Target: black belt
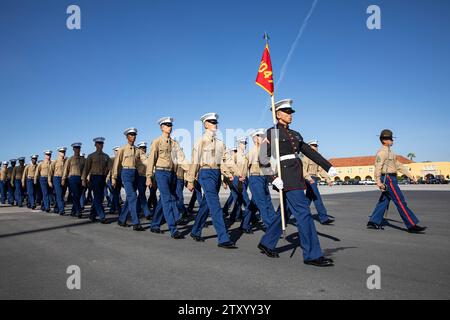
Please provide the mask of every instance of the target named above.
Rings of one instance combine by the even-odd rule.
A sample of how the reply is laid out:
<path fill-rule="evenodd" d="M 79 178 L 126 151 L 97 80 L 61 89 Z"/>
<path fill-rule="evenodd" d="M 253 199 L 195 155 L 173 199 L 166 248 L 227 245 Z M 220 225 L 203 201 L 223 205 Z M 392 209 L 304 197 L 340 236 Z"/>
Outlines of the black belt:
<path fill-rule="evenodd" d="M 174 172 L 174 169 L 161 167 L 155 167 L 155 170 L 159 170 L 171 172 Z"/>
<path fill-rule="evenodd" d="M 395 173 L 384 173 L 381 175 L 387 175 L 391 177 L 397 177 L 397 174 Z"/>

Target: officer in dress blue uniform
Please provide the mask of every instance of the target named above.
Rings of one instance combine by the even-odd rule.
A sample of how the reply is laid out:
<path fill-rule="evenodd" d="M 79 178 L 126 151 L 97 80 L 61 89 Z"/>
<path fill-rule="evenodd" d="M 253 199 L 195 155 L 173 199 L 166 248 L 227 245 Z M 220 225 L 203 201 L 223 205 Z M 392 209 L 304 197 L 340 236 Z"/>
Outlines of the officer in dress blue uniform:
<path fill-rule="evenodd" d="M 265 141 L 261 147 L 260 159 L 262 159 L 262 165 L 269 169 L 270 163 L 270 157 L 274 155 L 275 147 L 271 148 L 275 140 L 273 137 L 277 134 L 275 130 L 278 129 L 281 169 L 281 177 L 274 175 L 272 184 L 279 190 L 283 191 L 287 211 L 294 215 L 297 221 L 297 226 L 305 264 L 322 267 L 333 265 L 333 260 L 324 257 L 310 210 L 308 200 L 305 195 L 306 184 L 303 176 L 302 163 L 298 153 L 301 152 L 313 161 L 318 164 L 327 171 L 329 175 L 334 176 L 338 173 L 330 163 L 303 141 L 302 137 L 299 132 L 293 130 L 289 127 L 292 122 L 292 115 L 295 111 L 292 108 L 292 100 L 287 99 L 277 102 L 275 105 L 276 114 L 278 121 L 276 128 L 271 128 L 267 130 Z M 275 249 L 282 233 L 281 222 L 281 216 L 279 213 L 269 226 L 258 247 L 263 253 L 272 258 L 279 256 Z"/>
<path fill-rule="evenodd" d="M 399 213 L 406 226 L 409 233 L 422 233 L 426 228 L 418 225 L 419 221 L 413 212 L 408 206 L 406 202 L 403 194 L 398 185 L 397 176 L 397 172 L 400 171 L 410 179 L 417 182 L 416 178 L 411 174 L 409 170 L 405 167 L 397 160 L 396 155 L 391 149 L 394 138 L 391 130 L 385 128 L 380 135 L 380 139 L 382 146 L 376 155 L 375 170 L 375 180 L 382 193 L 367 225 L 368 229 L 382 229 L 383 218 L 390 201 L 392 200 L 396 206 Z"/>

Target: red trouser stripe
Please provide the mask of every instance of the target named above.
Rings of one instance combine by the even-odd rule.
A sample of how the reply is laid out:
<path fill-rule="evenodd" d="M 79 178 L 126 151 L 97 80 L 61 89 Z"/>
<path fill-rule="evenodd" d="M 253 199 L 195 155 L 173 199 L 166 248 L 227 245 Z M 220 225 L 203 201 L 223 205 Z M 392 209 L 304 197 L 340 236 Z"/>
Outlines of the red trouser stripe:
<path fill-rule="evenodd" d="M 407 211 L 403 205 L 403 204 L 398 195 L 395 188 L 394 187 L 391 178 L 388 176 L 387 176 L 389 180 L 390 186 L 393 191 L 396 198 L 399 203 L 401 208 L 407 217 L 412 226 L 415 226 L 415 224 L 412 220 Z"/>

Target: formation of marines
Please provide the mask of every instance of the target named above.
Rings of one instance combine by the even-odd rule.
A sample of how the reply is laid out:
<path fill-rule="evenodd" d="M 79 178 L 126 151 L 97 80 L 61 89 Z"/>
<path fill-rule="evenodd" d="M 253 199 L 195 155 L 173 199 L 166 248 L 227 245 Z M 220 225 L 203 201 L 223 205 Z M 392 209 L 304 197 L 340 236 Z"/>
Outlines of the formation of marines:
<path fill-rule="evenodd" d="M 219 115 L 215 113 L 208 113 L 200 117 L 204 127 L 203 136 L 194 143 L 191 161 L 187 160 L 181 147 L 171 136 L 174 121 L 172 117 L 165 117 L 158 120 L 162 135 L 153 140 L 147 153 L 147 142 L 135 143 L 139 131 L 135 128 L 125 129 L 126 145 L 113 148 L 114 156 L 110 157 L 103 151 L 105 137 L 93 138 L 96 151 L 86 157 L 81 153 L 82 142 L 72 143 L 73 156 L 66 158 L 67 147 L 58 148 L 56 160 L 52 160 L 52 150 L 46 150 L 42 161 L 38 163 L 38 155 L 32 155 L 30 164 L 25 165 L 25 157 L 3 162 L 0 174 L 0 202 L 23 207 L 25 196 L 28 208 L 35 210 L 39 205 L 41 211 L 49 213 L 53 209 L 54 214 L 65 215 L 65 203 L 72 203 L 70 216 L 82 218 L 86 203 L 91 202 L 89 218 L 92 222 L 111 223 L 106 217 L 104 202 L 106 196 L 110 214 L 119 214 L 118 225 L 125 228 L 131 226 L 134 231 L 146 230 L 141 224 L 141 217 L 151 221 L 150 232 L 159 234 L 163 233 L 160 228 L 163 223 L 167 224 L 172 239 L 183 239 L 184 235 L 178 229 L 179 225 L 187 222 L 197 200 L 199 206 L 190 235 L 194 241 L 205 242 L 202 231 L 206 226 L 209 215 L 217 235 L 219 248 L 236 249 L 236 245 L 230 238 L 229 229 L 233 223 L 240 221 L 240 231 L 250 235 L 256 227 L 263 230 L 264 235 L 258 245 L 259 251 L 271 258 L 279 257 L 276 247 L 282 233 L 280 207 L 276 212 L 273 206 L 269 186 L 282 193 L 285 200 L 285 213 L 287 221 L 292 215 L 296 221 L 305 264 L 321 267 L 333 266 L 334 262 L 324 256 L 310 209 L 311 202 L 315 204 L 321 225 L 329 225 L 335 221 L 327 213 L 317 186 L 320 176 L 330 184 L 337 171 L 318 151 L 318 140 L 305 143 L 300 133 L 291 129 L 293 118 L 292 100 L 288 99 L 276 102 L 275 107 L 278 124 L 272 128 L 255 130 L 249 135 L 254 145 L 247 153 L 248 137 L 238 137 L 234 150 L 227 150 L 223 142 L 216 136 Z M 393 136 L 391 130 L 383 130 L 380 136 L 381 148 L 376 155 L 375 172 L 376 182 L 382 193 L 368 224 L 368 229 L 382 229 L 386 209 L 390 201 L 394 202 L 409 232 L 420 233 L 426 229 L 418 225 L 418 219 L 407 205 L 396 179 L 397 170 L 416 180 L 397 160 L 392 150 Z M 272 169 L 271 161 L 276 157 L 274 144 L 277 139 L 279 143 L 281 174 Z M 229 188 L 230 196 L 222 208 L 218 194 L 221 187 Z M 192 197 L 187 210 L 184 202 L 183 191 L 185 187 L 192 192 Z M 125 200 L 121 197 L 122 187 L 125 192 Z M 228 209 L 234 204 L 230 215 Z M 147 188 L 151 195 L 147 199 Z M 155 191 L 159 189 L 159 200 Z"/>

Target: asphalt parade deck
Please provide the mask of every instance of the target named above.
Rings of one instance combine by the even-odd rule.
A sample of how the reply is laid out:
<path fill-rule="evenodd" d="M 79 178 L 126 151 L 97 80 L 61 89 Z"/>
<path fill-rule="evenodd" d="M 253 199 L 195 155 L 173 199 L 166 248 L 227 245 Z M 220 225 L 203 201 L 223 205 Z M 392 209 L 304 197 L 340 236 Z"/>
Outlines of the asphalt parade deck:
<path fill-rule="evenodd" d="M 388 212 L 390 225 L 381 231 L 366 230 L 365 225 L 380 193 L 376 191 L 363 192 L 324 195 L 324 201 L 331 215 L 337 219 L 334 226 L 322 226 L 316 223 L 324 253 L 335 260 L 336 266 L 332 268 L 315 268 L 303 264 L 295 226 L 288 225 L 288 238 L 279 242 L 280 259 L 270 259 L 260 253 L 256 247 L 262 235 L 262 231 L 255 231 L 254 235 L 240 234 L 237 223 L 230 228 L 232 239 L 237 240 L 238 250 L 218 249 L 214 229 L 211 225 L 204 232 L 206 243 L 197 243 L 188 237 L 183 240 L 172 240 L 168 233 L 161 235 L 121 228 L 115 224 L 105 225 L 88 223 L 87 219 L 79 219 L 35 212 L 23 208 L 0 206 L 0 299 L 450 299 L 450 193 L 446 191 L 404 191 L 408 203 L 428 229 L 424 235 L 407 234 L 393 203 Z M 368 278 L 367 267 L 375 264 L 381 268 L 381 290 L 368 290 L 366 283 Z M 69 275 L 65 272 L 71 264 L 81 268 L 81 290 L 68 290 L 66 284 Z M 185 235 L 189 232 L 192 222 L 179 228 Z"/>

